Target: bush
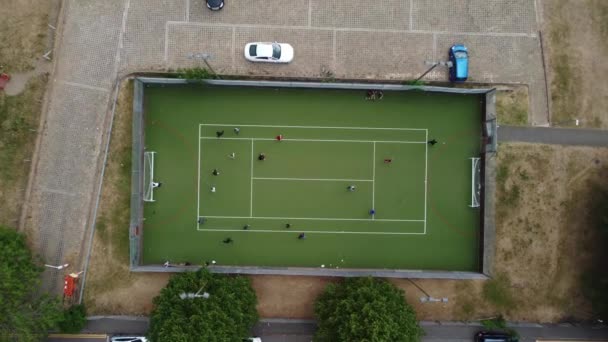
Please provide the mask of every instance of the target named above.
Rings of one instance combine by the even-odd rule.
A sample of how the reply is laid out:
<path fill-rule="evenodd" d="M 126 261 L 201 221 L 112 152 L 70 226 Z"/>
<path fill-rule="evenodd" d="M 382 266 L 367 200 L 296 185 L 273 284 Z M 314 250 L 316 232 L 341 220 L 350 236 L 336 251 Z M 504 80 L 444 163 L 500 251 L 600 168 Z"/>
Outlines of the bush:
<path fill-rule="evenodd" d="M 78 333 L 85 327 L 86 323 L 86 307 L 82 304 L 74 305 L 69 308 L 64 310 L 62 319 L 59 323 L 59 328 L 61 332 L 66 333 Z"/>
<path fill-rule="evenodd" d="M 324 292 L 318 299 L 315 305 L 315 313 L 318 323 L 318 329 L 315 337 L 316 341 L 338 342 L 343 341 L 375 341 L 408 342 L 419 341 L 423 331 L 418 325 L 413 308 L 406 302 L 403 291 L 384 280 L 369 277 L 367 278 L 349 278 L 340 283 L 328 285 Z"/>
<path fill-rule="evenodd" d="M 214 78 L 214 74 L 213 76 L 207 69 L 199 67 L 194 68 L 180 69 L 178 73 L 178 77 L 182 79 L 193 80 L 199 80 L 210 79 Z"/>

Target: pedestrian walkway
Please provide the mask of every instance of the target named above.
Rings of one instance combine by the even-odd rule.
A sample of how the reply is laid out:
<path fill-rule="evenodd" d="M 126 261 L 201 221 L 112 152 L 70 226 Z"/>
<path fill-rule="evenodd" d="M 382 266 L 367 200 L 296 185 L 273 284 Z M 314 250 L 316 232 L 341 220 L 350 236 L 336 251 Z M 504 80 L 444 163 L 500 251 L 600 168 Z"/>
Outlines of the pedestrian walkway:
<path fill-rule="evenodd" d="M 501 126 L 498 129 L 498 138 L 500 142 L 520 142 L 548 144 L 608 147 L 608 131 L 604 130 L 568 128 L 527 127 Z"/>

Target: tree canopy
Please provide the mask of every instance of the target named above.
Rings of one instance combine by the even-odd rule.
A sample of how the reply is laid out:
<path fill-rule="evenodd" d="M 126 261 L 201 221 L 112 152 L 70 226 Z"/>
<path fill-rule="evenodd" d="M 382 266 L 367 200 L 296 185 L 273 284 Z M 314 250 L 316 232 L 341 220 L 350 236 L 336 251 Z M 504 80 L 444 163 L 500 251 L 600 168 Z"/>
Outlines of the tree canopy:
<path fill-rule="evenodd" d="M 366 278 L 347 278 L 343 282 L 328 285 L 324 292 L 318 299 L 315 305 L 315 314 L 317 318 L 318 328 L 315 340 L 332 342 L 351 341 L 373 342 L 378 341 L 397 341 L 408 342 L 419 341 L 422 331 L 417 322 L 414 310 L 405 300 L 403 291 L 384 280 L 370 277 Z"/>
<path fill-rule="evenodd" d="M 35 263 L 23 235 L 18 233 L 12 229 L 0 226 L 0 340 L 39 341 L 46 337 L 48 331 L 55 328 L 62 315 L 57 299 L 44 295 L 34 295 L 40 283 L 41 266 Z"/>
<path fill-rule="evenodd" d="M 205 268 L 195 272 L 182 273 L 172 277 L 168 284 L 154 300 L 154 307 L 150 321 L 149 337 L 153 341 L 173 341 L 177 342 L 200 341 L 236 341 L 240 342 L 242 338 L 249 336 L 251 327 L 257 322 L 258 318 L 256 307 L 257 299 L 249 279 L 244 277 L 211 274 Z M 200 289 L 199 296 L 208 293 L 208 298 L 181 299 L 180 294 L 197 293 Z"/>

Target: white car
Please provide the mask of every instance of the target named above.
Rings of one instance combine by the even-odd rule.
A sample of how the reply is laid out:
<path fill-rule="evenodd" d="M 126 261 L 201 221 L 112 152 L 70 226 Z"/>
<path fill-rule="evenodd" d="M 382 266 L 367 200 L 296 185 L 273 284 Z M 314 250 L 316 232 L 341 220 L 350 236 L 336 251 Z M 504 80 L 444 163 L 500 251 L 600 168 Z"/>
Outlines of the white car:
<path fill-rule="evenodd" d="M 245 45 L 244 54 L 246 59 L 253 62 L 283 63 L 288 63 L 293 60 L 294 50 L 292 46 L 285 43 L 253 42 Z"/>

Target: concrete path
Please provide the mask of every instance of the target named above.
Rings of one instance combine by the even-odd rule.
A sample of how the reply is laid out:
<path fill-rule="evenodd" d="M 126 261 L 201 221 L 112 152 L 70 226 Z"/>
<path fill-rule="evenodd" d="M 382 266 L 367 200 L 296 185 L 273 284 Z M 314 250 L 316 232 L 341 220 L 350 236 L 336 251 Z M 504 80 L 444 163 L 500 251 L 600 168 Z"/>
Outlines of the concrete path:
<path fill-rule="evenodd" d="M 521 142 L 551 144 L 570 145 L 596 146 L 601 147 L 608 147 L 608 131 L 604 130 L 566 128 L 527 127 L 499 126 L 498 131 L 498 138 L 500 142 Z"/>
<path fill-rule="evenodd" d="M 608 326 L 575 325 L 571 324 L 549 324 L 545 325 L 532 323 L 509 323 L 520 335 L 522 342 L 535 341 L 540 338 L 545 339 L 568 339 L 608 341 Z M 252 329 L 252 336 L 261 336 L 264 342 L 307 342 L 311 341 L 317 326 L 313 320 L 263 319 Z M 471 342 L 474 334 L 483 329 L 479 323 L 445 322 L 424 322 L 420 323 L 426 334 L 421 341 L 428 342 Z M 90 317 L 85 332 L 90 333 L 106 333 L 110 334 L 121 333 L 144 334 L 148 328 L 148 317 L 110 316 L 105 317 Z"/>
<path fill-rule="evenodd" d="M 125 1 L 66 0 L 63 4 L 53 56 L 55 60 L 45 112 L 42 117 L 42 121 L 20 226 L 27 234 L 34 248 L 35 254 L 39 254 L 44 263 L 55 265 L 69 263 L 70 267 L 64 271 L 46 268 L 42 278 L 42 291 L 60 295 L 63 289 L 63 275 L 82 270 L 82 251 L 86 250 L 93 219 L 92 213 L 99 189 L 100 172 L 110 121 L 109 110 L 117 77 L 119 59 L 118 52 L 125 9 Z"/>

